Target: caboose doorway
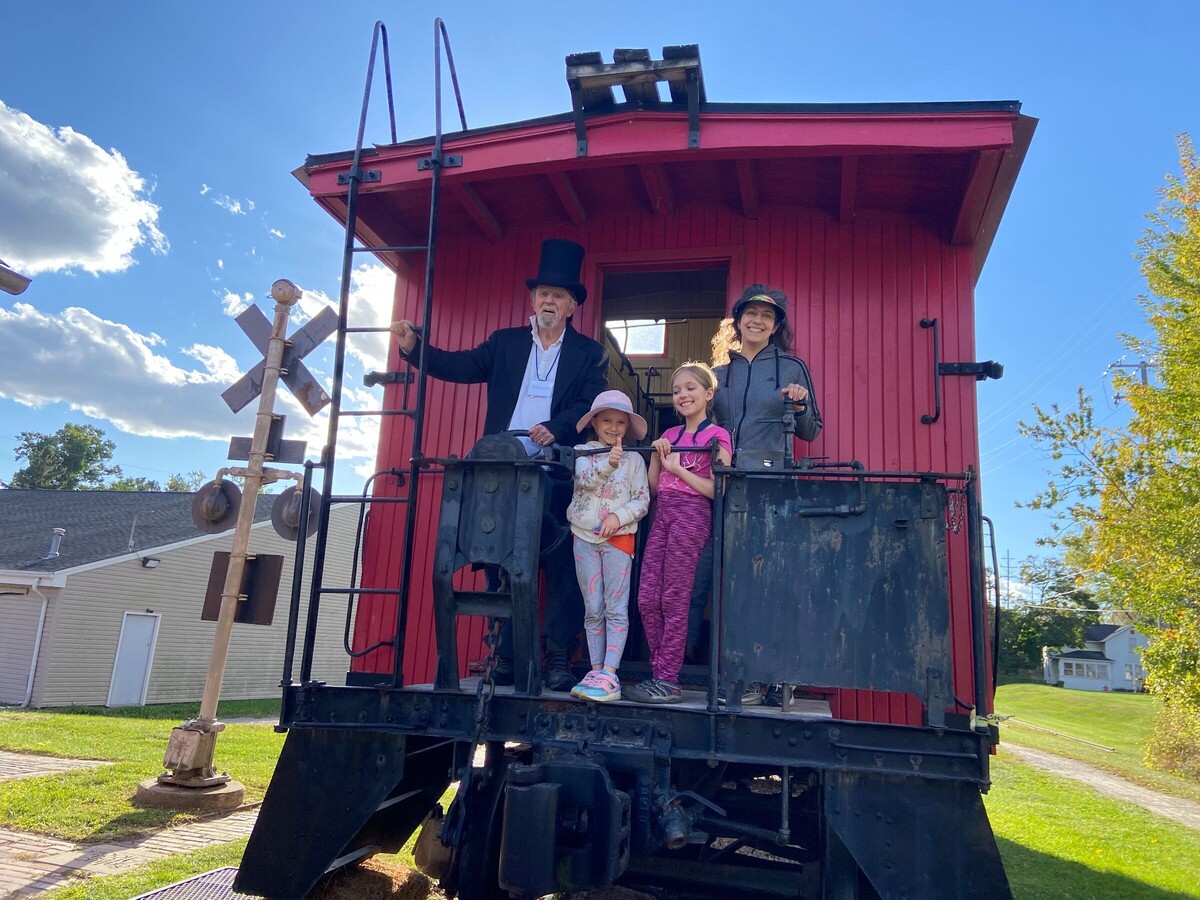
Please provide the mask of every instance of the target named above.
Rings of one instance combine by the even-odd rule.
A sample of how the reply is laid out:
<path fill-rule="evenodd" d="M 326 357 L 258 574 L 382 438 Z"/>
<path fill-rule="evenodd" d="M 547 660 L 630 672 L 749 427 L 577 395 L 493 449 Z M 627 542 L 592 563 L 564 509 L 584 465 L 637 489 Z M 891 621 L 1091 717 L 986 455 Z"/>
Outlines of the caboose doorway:
<path fill-rule="evenodd" d="M 678 366 L 693 359 L 711 363 L 713 339 L 726 313 L 730 273 L 729 260 L 717 262 L 694 262 L 653 269 L 604 271 L 601 283 L 603 338 L 610 353 L 609 387 L 624 391 L 650 426 L 645 445 L 679 422 L 672 404 L 670 377 Z M 648 652 L 636 603 L 632 602 L 629 611 L 629 636 L 621 671 L 622 680 L 633 682 L 649 675 Z M 697 620 L 690 625 L 683 680 L 693 682 L 706 678 L 707 615 L 703 602 L 690 613 Z M 636 559 L 640 560 L 654 511 L 639 526 Z M 635 561 L 631 596 L 636 597 L 640 570 Z"/>
<path fill-rule="evenodd" d="M 686 264 L 664 269 L 608 272 L 603 274 L 601 314 L 603 318 L 604 339 L 610 352 L 609 387 L 625 391 L 649 423 L 652 438 L 678 421 L 671 403 L 670 377 L 675 368 L 689 360 L 711 361 L 713 337 L 725 313 L 728 294 L 729 267 L 726 262 L 704 267 Z"/>

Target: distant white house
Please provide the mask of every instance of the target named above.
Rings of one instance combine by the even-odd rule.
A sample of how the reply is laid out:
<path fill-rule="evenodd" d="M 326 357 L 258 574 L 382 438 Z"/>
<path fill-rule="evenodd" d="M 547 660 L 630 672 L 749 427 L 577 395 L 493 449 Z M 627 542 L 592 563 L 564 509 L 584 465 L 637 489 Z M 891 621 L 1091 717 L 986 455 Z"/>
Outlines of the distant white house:
<path fill-rule="evenodd" d="M 200 619 L 214 551 L 230 551 L 233 533 L 201 534 L 191 519 L 192 494 L 149 492 L 0 490 L 0 704 L 48 707 L 76 704 L 118 706 L 199 700 L 204 687 L 216 623 Z M 279 537 L 270 524 L 272 496 L 261 496 L 251 537 L 251 552 L 282 555 L 285 559 L 272 625 L 235 624 L 221 694 L 223 700 L 279 696 L 296 544 Z M 313 678 L 331 681 L 344 679 L 349 662 L 342 646 L 347 599 L 333 594 L 322 601 L 315 641 Z M 326 571 L 330 585 L 349 585 L 356 510 L 345 506 L 332 509 Z M 299 632 L 302 644 L 314 543 L 307 541 Z"/>
<path fill-rule="evenodd" d="M 1141 663 L 1141 652 L 1148 644 L 1148 639 L 1129 624 L 1122 626 L 1108 624 L 1089 626 L 1084 633 L 1084 649 L 1065 648 L 1055 651 L 1048 647 L 1043 648 L 1044 682 L 1051 685 L 1061 683 L 1064 688 L 1095 691 L 1141 691 L 1145 673 Z"/>

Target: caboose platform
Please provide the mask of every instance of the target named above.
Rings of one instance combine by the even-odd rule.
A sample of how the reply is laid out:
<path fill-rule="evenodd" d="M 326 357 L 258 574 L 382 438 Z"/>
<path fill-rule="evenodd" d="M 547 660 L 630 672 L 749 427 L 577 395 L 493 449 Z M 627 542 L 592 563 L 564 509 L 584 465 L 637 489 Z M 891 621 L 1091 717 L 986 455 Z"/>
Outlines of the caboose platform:
<path fill-rule="evenodd" d="M 596 703 L 573 697 L 570 693 L 545 689 L 540 697 L 546 700 L 559 700 L 576 704 L 606 708 L 616 706 L 650 709 L 667 708 L 679 710 L 706 711 L 708 705 L 707 692 L 700 690 L 683 690 L 683 698 L 680 703 L 655 705 L 623 700 Z M 738 714 L 774 717 L 833 719 L 832 710 L 828 701 L 808 698 L 792 699 L 790 709 L 785 710 L 780 707 L 763 706 L 744 706 Z M 474 694 L 477 689 L 480 677 L 473 676 L 460 680 L 461 690 Z M 512 686 L 497 686 L 495 690 L 495 696 L 516 696 Z M 433 692 L 434 684 L 410 685 L 409 690 Z"/>

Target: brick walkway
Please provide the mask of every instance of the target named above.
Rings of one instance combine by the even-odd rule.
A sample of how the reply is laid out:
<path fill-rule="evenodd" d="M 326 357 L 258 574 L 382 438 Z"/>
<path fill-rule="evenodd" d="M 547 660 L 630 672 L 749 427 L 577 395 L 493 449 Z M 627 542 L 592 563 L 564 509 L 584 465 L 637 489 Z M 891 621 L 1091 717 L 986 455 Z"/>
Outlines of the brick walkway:
<path fill-rule="evenodd" d="M 12 898 L 32 896 L 81 877 L 116 874 L 172 854 L 189 853 L 204 846 L 228 842 L 250 834 L 259 811 L 255 808 L 237 811 L 222 818 L 166 829 L 144 837 L 111 843 L 80 845 L 38 835 L 0 829 L 0 897 Z"/>
<path fill-rule="evenodd" d="M 166 829 L 144 837 L 99 844 L 80 845 L 68 841 L 0 828 L 0 897 L 12 898 L 33 896 L 76 879 L 97 875 L 118 874 L 157 859 L 174 854 L 192 852 L 203 846 L 227 842 L 249 835 L 258 814 L 257 805 L 223 817 Z M 61 771 L 106 765 L 97 761 L 61 759 L 0 751 L 0 781 L 36 776 Z"/>
<path fill-rule="evenodd" d="M 108 765 L 106 761 L 90 760 L 68 759 L 12 752 L 0 750 L 0 782 L 32 777 L 59 772 Z"/>

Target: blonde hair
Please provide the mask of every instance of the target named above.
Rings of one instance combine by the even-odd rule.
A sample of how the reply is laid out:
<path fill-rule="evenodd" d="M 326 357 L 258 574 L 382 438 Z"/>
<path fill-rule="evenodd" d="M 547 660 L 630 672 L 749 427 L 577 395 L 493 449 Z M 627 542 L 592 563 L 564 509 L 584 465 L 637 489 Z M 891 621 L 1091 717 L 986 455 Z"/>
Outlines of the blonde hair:
<path fill-rule="evenodd" d="M 731 352 L 740 350 L 741 344 L 736 332 L 735 321 L 732 317 L 727 317 L 720 322 L 711 340 L 712 356 L 712 367 L 720 366 L 729 364 L 729 357 Z"/>
<path fill-rule="evenodd" d="M 714 390 L 719 386 L 716 377 L 711 367 L 702 361 L 694 360 L 689 360 L 677 367 L 671 376 L 670 384 L 673 390 L 676 379 L 682 373 L 688 373 L 694 375 L 705 390 Z M 712 418 L 712 403 L 711 398 L 706 405 L 706 416 Z"/>

